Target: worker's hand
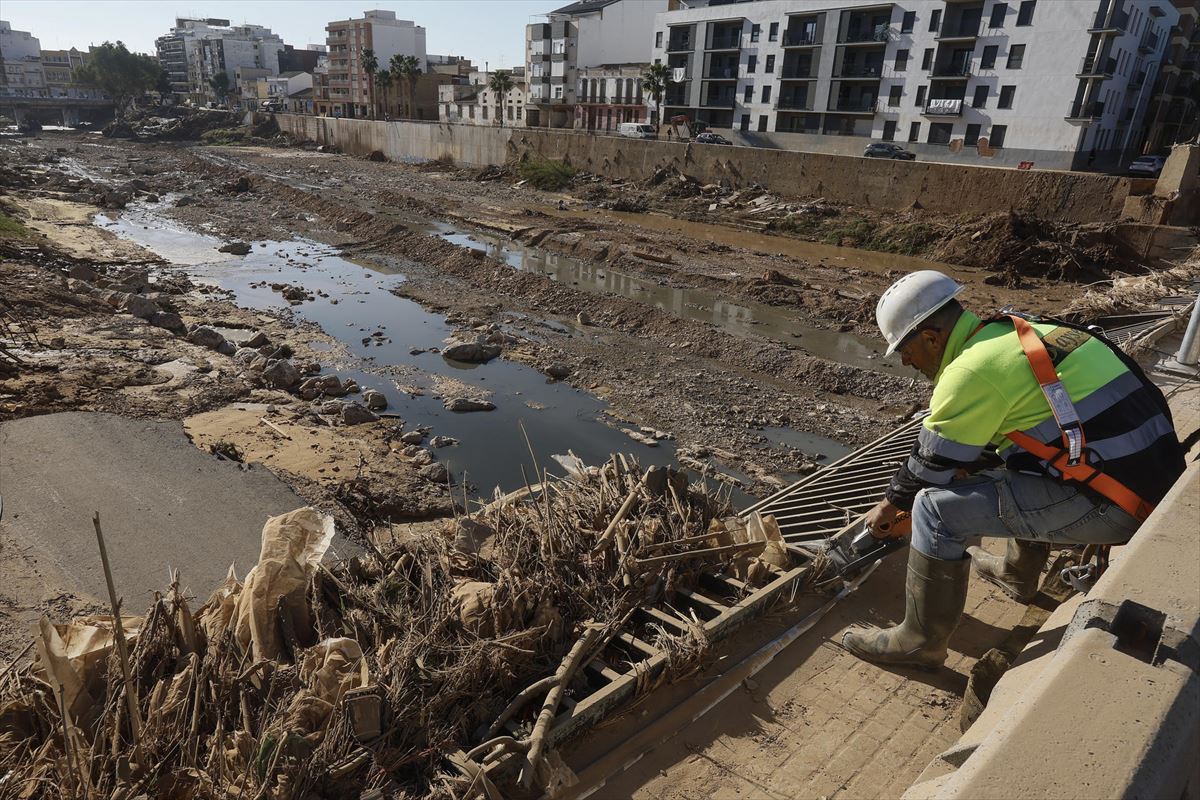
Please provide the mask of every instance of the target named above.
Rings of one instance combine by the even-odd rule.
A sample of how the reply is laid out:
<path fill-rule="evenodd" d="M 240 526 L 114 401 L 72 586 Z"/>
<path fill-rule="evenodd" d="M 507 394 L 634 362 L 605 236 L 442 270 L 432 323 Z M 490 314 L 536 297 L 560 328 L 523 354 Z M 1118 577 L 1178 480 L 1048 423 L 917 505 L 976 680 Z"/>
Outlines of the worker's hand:
<path fill-rule="evenodd" d="M 905 524 L 909 517 L 899 508 L 886 499 L 883 499 L 866 514 L 865 523 L 872 536 L 879 539 L 902 538 L 910 532 L 911 524 Z"/>

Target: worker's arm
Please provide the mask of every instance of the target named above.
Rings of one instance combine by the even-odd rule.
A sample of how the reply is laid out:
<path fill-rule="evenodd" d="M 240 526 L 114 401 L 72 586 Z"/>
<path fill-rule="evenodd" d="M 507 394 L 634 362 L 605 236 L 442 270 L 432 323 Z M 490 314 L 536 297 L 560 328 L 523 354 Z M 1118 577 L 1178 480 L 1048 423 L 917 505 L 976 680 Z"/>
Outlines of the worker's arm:
<path fill-rule="evenodd" d="M 910 511 L 916 494 L 924 487 L 948 485 L 960 469 L 968 468 L 979 458 L 983 449 L 996 434 L 1009 412 L 1011 404 L 1006 394 L 997 387 L 968 368 L 958 367 L 952 364 L 943 373 L 933 393 L 930 415 L 925 419 L 917 441 L 909 457 L 893 477 L 885 495 L 887 502 L 899 509 Z"/>

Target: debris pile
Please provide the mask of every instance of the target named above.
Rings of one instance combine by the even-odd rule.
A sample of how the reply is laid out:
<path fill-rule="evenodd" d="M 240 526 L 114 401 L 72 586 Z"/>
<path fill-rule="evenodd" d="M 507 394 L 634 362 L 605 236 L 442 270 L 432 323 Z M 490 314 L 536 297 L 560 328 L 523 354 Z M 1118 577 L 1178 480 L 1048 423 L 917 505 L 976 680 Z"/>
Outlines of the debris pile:
<path fill-rule="evenodd" d="M 35 634 L 36 660 L 6 676 L 0 688 L 0 759 L 6 796 L 353 798 L 374 789 L 388 796 L 492 796 L 492 781 L 515 780 L 541 787 L 572 777 L 548 746 L 547 734 L 560 702 L 583 689 L 582 670 L 613 638 L 635 609 L 692 586 L 699 570 L 727 560 L 750 581 L 769 579 L 789 563 L 771 520 L 722 520 L 730 511 L 727 498 L 688 484 L 688 473 L 637 464 L 616 456 L 601 468 L 585 467 L 574 456 L 562 459 L 570 474 L 497 498 L 472 515 L 447 522 L 441 531 L 406 535 L 329 567 L 321 563 L 334 536 L 333 521 L 309 507 L 271 518 L 264 527 L 259 563 L 240 582 L 233 573 L 193 612 L 176 576 L 143 617 L 89 617 L 58 624 L 44 618 Z M 660 631 L 655 645 L 670 655 L 669 676 L 695 670 L 708 645 L 698 620 L 682 620 L 690 633 Z"/>
<path fill-rule="evenodd" d="M 156 107 L 133 113 L 109 123 L 103 130 L 103 136 L 110 138 L 132 138 L 144 141 L 164 140 L 175 141 L 200 139 L 206 132 L 235 127 L 239 124 L 239 116 L 236 112 L 219 109 L 197 109 L 180 106 Z"/>

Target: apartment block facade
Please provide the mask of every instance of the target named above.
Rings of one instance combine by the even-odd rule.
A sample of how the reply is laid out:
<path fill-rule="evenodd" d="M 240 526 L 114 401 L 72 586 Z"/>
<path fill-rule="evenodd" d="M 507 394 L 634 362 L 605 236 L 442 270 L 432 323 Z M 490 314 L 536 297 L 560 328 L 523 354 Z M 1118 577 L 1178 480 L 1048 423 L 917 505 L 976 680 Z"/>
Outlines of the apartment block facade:
<path fill-rule="evenodd" d="M 1173 0 L 1180 17 L 1170 31 L 1167 50 L 1156 78 L 1152 73 L 1146 80 L 1153 81 L 1154 89 L 1146 119 L 1146 152 L 1165 154 L 1173 144 L 1195 140 L 1200 134 L 1200 0 Z"/>
<path fill-rule="evenodd" d="M 41 56 L 45 83 L 47 88 L 53 92 L 64 92 L 77 87 L 73 78 L 74 71 L 86 65 L 90 60 L 90 52 L 72 48 L 68 50 L 41 50 Z"/>
<path fill-rule="evenodd" d="M 648 53 L 646 35 L 655 24 L 656 15 L 679 6 L 679 0 L 580 0 L 546 14 L 546 21 L 526 26 L 525 57 L 529 96 L 529 125 L 533 127 L 573 128 L 581 125 L 588 117 L 576 113 L 580 69 L 647 62 Z"/>
<path fill-rule="evenodd" d="M 41 57 L 40 40 L 29 32 L 14 30 L 9 22 L 0 20 L 0 87 L 5 87 L 15 91 L 26 91 L 39 92 L 45 90 L 46 85 Z"/>
<path fill-rule="evenodd" d="M 616 131 L 622 122 L 645 122 L 648 117 L 643 92 L 641 76 L 647 64 L 643 63 L 608 65 L 578 69 L 579 80 L 576 89 L 575 128 L 582 130 L 610 132 Z"/>
<path fill-rule="evenodd" d="M 327 81 L 328 105 L 333 116 L 366 117 L 370 115 L 370 79 L 362 67 L 361 58 L 363 50 L 371 49 L 374 53 L 380 69 L 387 69 L 391 58 L 396 55 L 414 55 L 423 73 L 427 68 L 426 43 L 426 29 L 409 20 L 398 20 L 394 12 L 382 10 L 366 11 L 363 18 L 329 22 L 326 27 L 329 62 Z"/>
<path fill-rule="evenodd" d="M 525 127 L 527 123 L 526 107 L 527 89 L 523 69 L 518 67 L 508 72 L 513 86 L 502 98 L 498 93 L 489 88 L 492 72 L 472 71 L 464 82 L 439 86 L 438 113 L 439 122 L 454 124 L 487 125 L 511 127 Z"/>
<path fill-rule="evenodd" d="M 654 26 L 652 60 L 669 65 L 673 77 L 663 101 L 665 116 L 684 114 L 756 144 L 860 155 L 868 141 L 897 141 L 926 159 L 1051 168 L 1100 167 L 1126 161 L 1139 154 L 1151 89 L 1144 76 L 1156 73 L 1178 13 L 1170 0 L 793 0 L 710 3 L 695 0 L 686 8 L 657 15 Z"/>

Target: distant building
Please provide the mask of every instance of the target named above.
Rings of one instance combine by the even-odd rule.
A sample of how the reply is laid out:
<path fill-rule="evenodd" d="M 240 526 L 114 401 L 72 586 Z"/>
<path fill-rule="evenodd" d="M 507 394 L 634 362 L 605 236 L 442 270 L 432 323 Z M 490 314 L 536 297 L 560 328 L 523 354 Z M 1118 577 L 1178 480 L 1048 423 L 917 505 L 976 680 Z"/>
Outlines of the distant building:
<path fill-rule="evenodd" d="M 167 72 L 173 93 L 180 96 L 187 95 L 191 87 L 189 81 L 189 61 L 196 58 L 196 41 L 208 35 L 215 35 L 219 29 L 227 29 L 231 23 L 227 19 L 207 18 L 176 18 L 174 27 L 166 34 L 156 39 L 156 52 L 158 60 Z"/>
<path fill-rule="evenodd" d="M 13 30 L 9 22 L 0 20 L 0 87 L 5 87 L 15 90 L 41 92 L 46 88 L 39 40 L 28 32 Z"/>
<path fill-rule="evenodd" d="M 1142 152 L 1152 154 L 1166 154 L 1173 144 L 1195 140 L 1200 134 L 1200 0 L 1173 0 L 1179 15 L 1178 22 L 1170 29 L 1166 52 L 1157 74 L 1139 75 L 1153 91 L 1146 115 L 1146 134 Z"/>
<path fill-rule="evenodd" d="M 449 75 L 453 77 L 468 78 L 471 73 L 477 71 L 471 60 L 464 57 L 435 55 L 427 55 L 428 72 Z"/>
<path fill-rule="evenodd" d="M 501 98 L 488 87 L 493 73 L 476 71 L 471 73 L 465 83 L 443 85 L 439 87 L 438 121 L 454 124 L 488 125 L 512 127 L 526 127 L 526 86 L 522 67 L 508 71 L 514 87 Z"/>
<path fill-rule="evenodd" d="M 579 68 L 575 99 L 575 129 L 615 132 L 622 122 L 642 122 L 648 120 L 647 109 L 644 99 L 641 76 L 648 64 L 634 63 Z"/>
<path fill-rule="evenodd" d="M 241 68 L 266 70 L 273 75 L 279 72 L 279 53 L 285 46 L 281 38 L 266 27 L 255 25 L 230 25 L 228 20 L 212 18 L 198 19 L 177 17 L 175 27 L 167 34 L 156 39 L 156 49 L 159 60 L 166 70 L 174 93 L 188 95 L 193 101 L 202 102 L 216 97 L 211 81 L 220 74 L 226 75 L 231 93 L 238 88 L 237 70 Z"/>
<path fill-rule="evenodd" d="M 526 26 L 526 71 L 529 101 L 529 125 L 533 127 L 573 127 L 582 119 L 575 111 L 579 69 L 609 65 L 644 63 L 649 60 L 649 35 L 653 28 L 656 15 L 679 5 L 679 0 L 580 0 L 546 14 L 547 21 Z"/>
<path fill-rule="evenodd" d="M 249 110 L 257 109 L 262 101 L 268 98 L 268 89 L 267 80 L 273 73 L 268 69 L 256 67 L 238 67 L 235 71 L 235 84 L 231 86 L 231 93 L 236 94 L 239 107 Z"/>
<path fill-rule="evenodd" d="M 427 65 L 425 28 L 407 20 L 397 20 L 394 12 L 382 10 L 366 11 L 363 18 L 330 22 L 326 25 L 329 66 L 327 83 L 328 99 L 326 105 L 333 116 L 370 117 L 370 89 L 372 82 L 362 68 L 361 57 L 363 49 L 371 49 L 374 53 L 380 69 L 387 69 L 391 58 L 396 55 L 416 56 L 420 70 L 425 72 Z M 436 116 L 436 87 L 431 100 L 426 105 L 429 114 Z"/>
<path fill-rule="evenodd" d="M 74 78 L 74 72 L 90 62 L 90 52 L 72 48 L 68 50 L 41 50 L 41 57 L 46 87 L 53 92 L 64 92 L 70 89 L 78 88 Z"/>
<path fill-rule="evenodd" d="M 311 45 L 305 49 L 298 49 L 286 44 L 277 54 L 277 65 L 278 75 L 290 72 L 303 72 L 312 73 L 315 69 L 319 60 L 324 53 L 324 46 L 320 46 L 321 50 L 314 49 Z"/>

